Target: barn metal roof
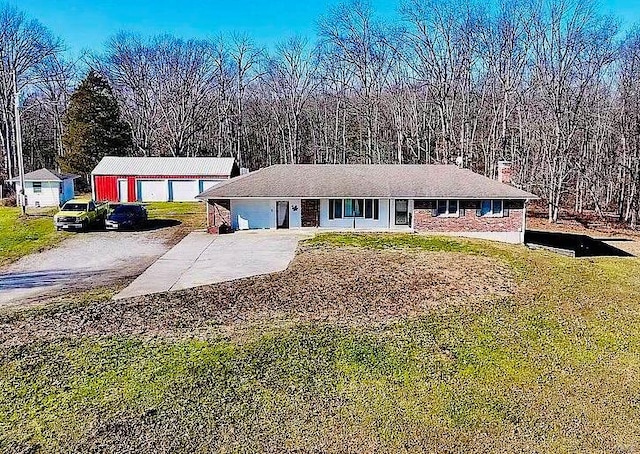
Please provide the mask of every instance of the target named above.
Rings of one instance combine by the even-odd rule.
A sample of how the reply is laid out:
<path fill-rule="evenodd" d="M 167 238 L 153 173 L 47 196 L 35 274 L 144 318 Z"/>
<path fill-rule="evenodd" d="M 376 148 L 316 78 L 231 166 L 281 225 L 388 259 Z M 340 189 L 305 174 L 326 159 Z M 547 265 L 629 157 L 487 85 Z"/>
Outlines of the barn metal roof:
<path fill-rule="evenodd" d="M 537 199 L 536 195 L 453 165 L 298 165 L 276 165 L 223 182 L 205 191 L 197 197 L 201 199 L 256 198 L 310 198 L 343 197 L 406 198 L 505 199 Z"/>
<path fill-rule="evenodd" d="M 25 181 L 62 181 L 68 179 L 74 179 L 79 178 L 79 175 L 59 173 L 43 168 L 25 174 L 24 177 Z M 19 182 L 21 178 L 16 177 L 10 180 L 12 182 Z"/>
<path fill-rule="evenodd" d="M 228 157 L 219 158 L 215 157 L 121 157 L 107 156 L 102 159 L 92 172 L 92 175 L 168 176 L 231 176 L 235 163 L 234 158 Z"/>

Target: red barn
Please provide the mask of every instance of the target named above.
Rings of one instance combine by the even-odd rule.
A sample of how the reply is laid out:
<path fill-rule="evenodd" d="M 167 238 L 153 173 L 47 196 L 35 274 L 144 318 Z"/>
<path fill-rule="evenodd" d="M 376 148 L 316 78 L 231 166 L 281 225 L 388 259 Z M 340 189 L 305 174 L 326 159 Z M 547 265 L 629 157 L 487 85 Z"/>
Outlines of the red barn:
<path fill-rule="evenodd" d="M 118 157 L 108 156 L 103 158 L 92 172 L 92 191 L 94 199 L 99 201 L 122 202 L 183 201 L 195 201 L 197 195 L 220 182 L 238 175 L 239 169 L 234 158 L 196 157 Z"/>

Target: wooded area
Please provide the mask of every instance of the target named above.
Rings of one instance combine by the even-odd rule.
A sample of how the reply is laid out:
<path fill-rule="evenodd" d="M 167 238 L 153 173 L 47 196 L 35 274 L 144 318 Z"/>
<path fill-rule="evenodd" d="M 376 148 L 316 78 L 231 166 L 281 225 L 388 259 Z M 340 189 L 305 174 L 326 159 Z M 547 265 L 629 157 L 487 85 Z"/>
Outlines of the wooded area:
<path fill-rule="evenodd" d="M 14 73 L 19 91 L 26 170 L 44 166 L 56 168 L 65 154 L 65 115 L 74 88 L 90 68 L 109 82 L 132 137 L 126 153 L 141 156 L 234 156 L 241 166 L 255 169 L 277 163 L 452 163 L 461 156 L 465 167 L 495 178 L 498 160 L 513 161 L 515 185 L 538 194 L 548 204 L 550 221 L 558 220 L 559 209 L 615 214 L 635 228 L 640 206 L 640 30 L 621 31 L 616 19 L 601 15 L 592 2 L 569 0 L 504 0 L 495 8 L 479 1 L 411 0 L 399 6 L 396 21 L 382 22 L 366 2 L 354 1 L 333 7 L 319 21 L 317 40 L 311 43 L 292 36 L 270 51 L 245 36 L 226 36 L 208 40 L 192 40 L 169 36 L 144 37 L 123 33 L 110 38 L 102 52 L 73 63 L 66 60 L 62 43 L 40 23 L 7 6 L 0 10 L 0 81 L 2 166 L 0 180 L 15 176 Z"/>

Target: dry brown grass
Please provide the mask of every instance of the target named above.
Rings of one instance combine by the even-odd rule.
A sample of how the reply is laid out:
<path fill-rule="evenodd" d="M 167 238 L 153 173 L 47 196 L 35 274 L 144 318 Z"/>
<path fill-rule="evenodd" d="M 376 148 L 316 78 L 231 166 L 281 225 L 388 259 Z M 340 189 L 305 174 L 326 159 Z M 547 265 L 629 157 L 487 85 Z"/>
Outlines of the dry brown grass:
<path fill-rule="evenodd" d="M 512 272 L 504 262 L 494 258 L 473 256 L 458 253 L 397 250 L 380 251 L 356 248 L 303 247 L 285 272 L 181 291 L 115 301 L 106 300 L 110 293 L 103 293 L 90 304 L 64 305 L 60 312 L 53 308 L 38 315 L 26 317 L 8 315 L 0 324 L 0 344 L 14 345 L 39 339 L 54 339 L 72 336 L 133 334 L 169 337 L 202 336 L 228 334 L 262 323 L 278 324 L 320 322 L 351 326 L 383 324 L 406 318 L 418 317 L 433 309 L 495 301 L 512 293 L 515 288 Z"/>

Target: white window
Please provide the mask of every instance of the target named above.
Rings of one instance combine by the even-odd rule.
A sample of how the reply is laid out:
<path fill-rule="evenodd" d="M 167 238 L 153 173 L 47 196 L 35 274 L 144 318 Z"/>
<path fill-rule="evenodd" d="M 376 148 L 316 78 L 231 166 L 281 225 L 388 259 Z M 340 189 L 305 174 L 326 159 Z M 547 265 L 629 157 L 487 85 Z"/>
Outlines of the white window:
<path fill-rule="evenodd" d="M 437 216 L 448 217 L 459 217 L 459 200 L 437 200 Z"/>
<path fill-rule="evenodd" d="M 33 192 L 36 193 L 41 193 L 42 191 L 42 182 L 33 182 Z"/>
<path fill-rule="evenodd" d="M 354 218 L 352 217 L 360 218 L 375 219 L 376 221 L 379 217 L 379 199 L 329 199 L 329 219 Z"/>
<path fill-rule="evenodd" d="M 344 199 L 344 217 L 364 217 L 364 199 Z"/>
<path fill-rule="evenodd" d="M 497 199 L 492 200 L 482 200 L 481 204 L 480 213 L 479 211 L 480 216 L 499 217 L 503 217 L 503 200 Z"/>

